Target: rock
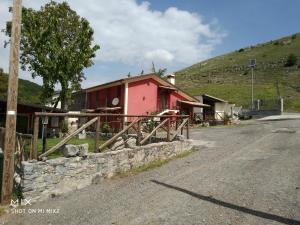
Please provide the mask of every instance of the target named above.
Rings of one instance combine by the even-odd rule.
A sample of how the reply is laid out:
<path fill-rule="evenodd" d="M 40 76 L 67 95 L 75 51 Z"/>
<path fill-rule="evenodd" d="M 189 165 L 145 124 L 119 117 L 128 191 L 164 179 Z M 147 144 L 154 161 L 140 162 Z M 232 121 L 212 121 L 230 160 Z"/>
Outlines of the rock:
<path fill-rule="evenodd" d="M 102 175 L 102 174 L 99 173 L 97 174 L 93 177 L 91 182 L 93 185 L 97 185 L 98 184 L 104 179 Z"/>
<path fill-rule="evenodd" d="M 85 130 L 82 131 L 82 132 L 78 134 L 78 138 L 81 139 L 86 139 L 86 135 L 87 137 Z"/>
<path fill-rule="evenodd" d="M 63 150 L 63 155 L 66 157 L 72 157 L 76 156 L 79 152 L 79 150 L 78 146 L 69 144 L 70 145 L 64 145 Z"/>
<path fill-rule="evenodd" d="M 64 174 L 65 170 L 65 167 L 60 165 L 56 166 L 56 172 L 60 174 Z"/>
<path fill-rule="evenodd" d="M 125 143 L 123 138 L 122 137 L 118 137 L 114 143 L 109 146 L 109 148 L 111 151 L 115 151 L 125 148 Z"/>
<path fill-rule="evenodd" d="M 86 143 L 84 144 L 78 145 L 79 151 L 78 155 L 81 157 L 86 157 L 88 153 L 89 146 L 88 143 Z"/>
<path fill-rule="evenodd" d="M 180 141 L 184 141 L 185 139 L 186 138 L 182 135 L 177 135 L 176 139 Z"/>
<path fill-rule="evenodd" d="M 129 137 L 125 142 L 125 147 L 128 148 L 132 148 L 136 147 L 136 139 L 132 137 Z"/>

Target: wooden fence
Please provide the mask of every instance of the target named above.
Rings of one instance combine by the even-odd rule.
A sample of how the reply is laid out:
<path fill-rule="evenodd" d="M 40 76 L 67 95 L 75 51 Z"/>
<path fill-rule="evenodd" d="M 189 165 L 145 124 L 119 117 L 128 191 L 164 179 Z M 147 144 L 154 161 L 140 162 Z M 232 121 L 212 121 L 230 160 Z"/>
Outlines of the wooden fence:
<path fill-rule="evenodd" d="M 125 134 L 128 134 L 129 130 L 133 131 L 137 138 L 137 145 L 143 145 L 152 137 L 156 135 L 159 130 L 166 132 L 166 141 L 173 141 L 179 133 L 183 134 L 183 129 L 186 128 L 186 135 L 189 139 L 189 115 L 164 115 L 160 116 L 154 115 L 135 115 L 113 114 L 91 113 L 58 113 L 36 112 L 34 122 L 33 143 L 30 155 L 32 159 L 41 159 L 56 151 L 74 137 L 90 126 L 94 126 L 95 134 L 95 152 L 99 152 L 111 145 L 119 137 Z M 50 117 L 77 118 L 88 118 L 87 122 L 77 129 L 63 138 L 60 142 L 43 153 L 39 155 L 38 154 L 39 122 L 41 118 L 46 119 Z M 101 119 L 109 117 L 118 118 L 114 123 L 119 123 L 118 127 L 118 131 L 113 133 L 110 138 L 100 145 Z M 148 129 L 144 128 L 146 123 Z M 151 124 L 151 126 L 147 125 Z M 131 122 L 124 122 L 129 121 Z"/>
<path fill-rule="evenodd" d="M 33 147 L 33 135 L 31 134 L 25 134 L 16 132 L 16 140 L 15 159 L 15 164 L 21 165 L 21 161 L 25 161 L 34 157 L 31 155 L 32 151 L 31 150 Z M 5 128 L 1 127 L 0 128 L 0 147 L 4 152 L 4 140 Z"/>

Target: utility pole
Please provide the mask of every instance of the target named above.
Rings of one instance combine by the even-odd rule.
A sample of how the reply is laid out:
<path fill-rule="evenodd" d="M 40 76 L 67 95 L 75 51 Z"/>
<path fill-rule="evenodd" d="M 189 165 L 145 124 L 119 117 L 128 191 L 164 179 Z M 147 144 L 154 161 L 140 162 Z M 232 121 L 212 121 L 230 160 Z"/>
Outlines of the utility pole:
<path fill-rule="evenodd" d="M 2 187 L 1 203 L 4 204 L 10 203 L 12 195 L 13 188 L 14 172 L 14 156 L 16 140 L 16 127 L 17 107 L 18 85 L 19 63 L 20 40 L 21 30 L 21 22 L 22 4 L 22 0 L 13 0 L 13 12 L 12 25 L 11 36 L 10 49 L 9 70 L 9 74 L 7 98 L 7 107 L 5 136 L 4 147 L 4 155 Z"/>
<path fill-rule="evenodd" d="M 254 69 L 256 66 L 256 59 L 252 59 L 250 60 L 251 74 L 251 110 L 254 110 Z"/>

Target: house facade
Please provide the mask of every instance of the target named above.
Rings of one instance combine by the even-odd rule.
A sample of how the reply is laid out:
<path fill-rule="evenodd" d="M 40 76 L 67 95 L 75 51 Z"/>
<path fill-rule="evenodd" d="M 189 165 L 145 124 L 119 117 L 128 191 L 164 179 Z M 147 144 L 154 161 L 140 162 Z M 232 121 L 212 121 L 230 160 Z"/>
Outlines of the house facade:
<path fill-rule="evenodd" d="M 176 87 L 174 83 L 173 75 L 166 80 L 154 74 L 149 74 L 145 75 L 137 76 L 119 80 L 108 83 L 85 89 L 86 95 L 86 109 L 93 110 L 100 112 L 109 112 L 130 115 L 145 115 L 171 113 L 178 113 L 193 116 L 193 107 L 202 107 L 206 105 L 200 103 L 197 99 Z"/>

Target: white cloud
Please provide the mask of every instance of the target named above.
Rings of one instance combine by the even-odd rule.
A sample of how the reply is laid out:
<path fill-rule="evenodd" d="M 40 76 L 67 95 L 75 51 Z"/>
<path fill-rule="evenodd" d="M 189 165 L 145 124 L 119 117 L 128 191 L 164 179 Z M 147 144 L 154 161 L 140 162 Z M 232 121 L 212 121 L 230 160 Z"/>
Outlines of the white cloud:
<path fill-rule="evenodd" d="M 174 55 L 168 51 L 164 49 L 155 49 L 157 50 L 149 51 L 145 52 L 145 59 L 148 59 L 150 61 L 157 61 L 165 63 L 171 63 L 174 59 Z"/>
<path fill-rule="evenodd" d="M 100 64 L 111 62 L 126 64 L 133 66 L 141 66 L 150 65 L 153 60 L 157 66 L 172 67 L 175 65 L 187 66 L 209 57 L 215 46 L 221 43 L 225 33 L 218 31 L 218 23 L 216 19 L 208 23 L 203 21 L 201 15 L 182 10 L 172 6 L 164 11 L 158 11 L 151 9 L 150 3 L 144 1 L 140 4 L 133 0 L 71 0 L 67 2 L 77 11 L 79 15 L 88 19 L 95 31 L 95 42 L 100 44 L 101 48 L 97 55 L 96 62 Z M 6 20 L 11 16 L 7 11 L 7 7 L 12 4 L 12 1 L 5 0 L 0 6 L 0 26 L 3 27 Z M 24 0 L 23 4 L 37 9 L 43 4 L 49 1 L 28 0 Z M 0 53 L 1 58 L 0 67 L 6 68 L 6 60 L 8 56 L 7 50 L 3 51 L 1 46 Z M 0 35 L 0 42 L 4 39 L 3 34 Z"/>

